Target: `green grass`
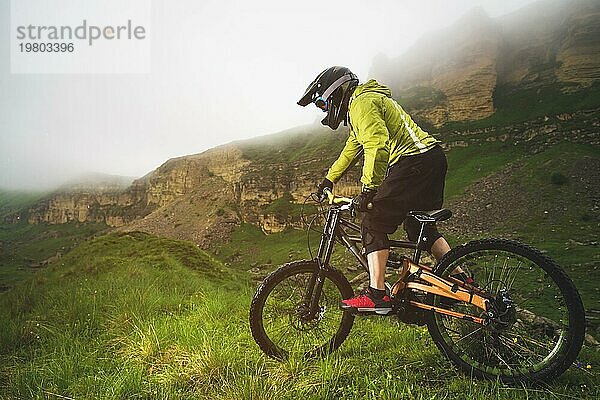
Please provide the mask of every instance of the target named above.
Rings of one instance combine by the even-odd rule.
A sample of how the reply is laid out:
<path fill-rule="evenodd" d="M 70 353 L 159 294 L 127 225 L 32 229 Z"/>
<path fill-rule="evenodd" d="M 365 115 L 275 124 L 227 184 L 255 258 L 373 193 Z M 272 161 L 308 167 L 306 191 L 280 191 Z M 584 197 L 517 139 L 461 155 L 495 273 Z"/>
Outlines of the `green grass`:
<path fill-rule="evenodd" d="M 455 236 L 449 235 L 450 244 L 462 243 L 480 237 L 512 237 L 541 249 L 562 266 L 577 286 L 587 308 L 600 309 L 600 293 L 597 282 L 600 278 L 600 253 L 598 249 L 598 213 L 589 211 L 594 208 L 594 201 L 586 196 L 586 189 L 576 186 L 571 176 L 576 170 L 576 163 L 586 158 L 598 158 L 598 146 L 564 142 L 550 147 L 544 151 L 536 154 L 528 154 L 525 148 L 496 142 L 452 149 L 448 154 L 449 167 L 445 194 L 447 199 L 459 199 L 468 185 L 497 171 L 517 160 L 523 166 L 514 170 L 509 178 L 512 183 L 511 190 L 519 191 L 514 195 L 524 199 L 519 217 L 508 217 L 512 214 L 505 209 L 480 210 L 483 216 L 487 213 L 501 213 L 507 215 L 499 225 L 475 237 L 464 234 Z M 558 174 L 566 179 L 557 184 L 552 178 Z"/>
<path fill-rule="evenodd" d="M 494 105 L 498 110 L 496 118 L 501 121 L 505 120 L 522 121 L 542 116 L 588 109 L 600 106 L 600 84 L 597 83 L 590 87 L 570 94 L 564 94 L 558 86 L 547 86 L 536 88 L 522 89 L 518 89 L 503 85 L 498 85 L 494 92 Z"/>
<path fill-rule="evenodd" d="M 335 132 L 325 128 L 314 125 L 310 125 L 279 133 L 237 143 L 243 153 L 244 157 L 260 165 L 270 165 L 270 168 L 260 169 L 248 172 L 246 178 L 255 177 L 262 180 L 274 179 L 285 181 L 299 172 L 310 173 L 317 177 L 322 177 L 325 171 L 337 157 L 343 146 L 347 137 L 347 131 L 343 128 Z"/>
<path fill-rule="evenodd" d="M 593 109 L 600 106 L 600 84 L 596 83 L 590 87 L 571 94 L 564 94 L 559 86 L 549 86 L 526 88 L 517 88 L 505 85 L 498 85 L 493 94 L 495 113 L 489 117 L 475 121 L 453 122 L 447 124 L 437 130 L 441 132 L 453 130 L 463 130 L 491 127 L 499 127 L 534 119 L 540 117 L 572 112 L 580 110 Z"/>
<path fill-rule="evenodd" d="M 258 266 L 264 266 L 271 269 L 286 262 L 299 259 L 308 259 L 307 240 L 306 232 L 300 230 L 288 229 L 282 232 L 266 235 L 256 226 L 249 224 L 243 224 L 234 231 L 229 242 L 223 243 L 214 247 L 213 252 L 217 258 L 223 260 L 236 269 L 245 270 Z M 318 238 L 314 233 L 311 240 L 314 254 Z"/>
<path fill-rule="evenodd" d="M 453 148 L 447 153 L 448 163 L 448 169 L 445 187 L 445 199 L 451 199 L 462 195 L 467 186 L 477 180 L 499 170 L 524 155 L 525 152 L 523 148 L 514 146 L 510 143 L 492 142 L 484 142 L 479 144 L 472 144 L 466 147 L 457 147 Z"/>
<path fill-rule="evenodd" d="M 22 191 L 9 191 L 0 189 L 0 221 L 2 221 L 4 217 L 29 207 L 42 198 L 47 194 L 42 192 Z"/>
<path fill-rule="evenodd" d="M 0 398 L 67 398 L 262 399 L 357 399 L 428 398 L 521 399 L 535 398 L 552 399 L 568 396 L 593 399 L 600 395 L 597 384 L 600 359 L 588 349 L 582 353 L 581 360 L 592 365 L 591 371 L 571 369 L 555 383 L 537 388 L 512 387 L 493 382 L 475 381 L 455 371 L 435 348 L 424 328 L 406 326 L 392 319 L 358 318 L 349 337 L 338 352 L 324 359 L 308 361 L 294 359 L 281 363 L 267 359 L 253 342 L 248 329 L 247 314 L 254 287 L 245 274 L 230 269 L 189 243 L 139 233 L 105 235 L 81 245 L 48 268 L 0 297 Z M 288 241 L 285 233 L 271 240 L 278 245 L 264 251 L 274 251 Z M 257 238 L 257 231 L 239 232 L 239 239 Z"/>
<path fill-rule="evenodd" d="M 598 158 L 598 148 L 594 146 L 569 143 L 565 142 L 550 148 L 543 152 L 524 159 L 525 168 L 516 173 L 512 178 L 532 201 L 532 207 L 526 218 L 520 221 L 506 221 L 502 230 L 507 232 L 516 230 L 521 238 L 544 250 L 563 267 L 576 284 L 588 308 L 600 309 L 600 294 L 597 283 L 600 278 L 600 253 L 598 249 L 598 228 L 600 221 L 598 212 L 589 214 L 594 205 L 593 199 L 586 198 L 586 189 L 582 187 L 577 188 L 568 177 L 575 172 L 576 163 L 585 157 Z M 568 178 L 567 182 L 557 185 L 552 180 L 553 175 L 558 173 Z"/>
<path fill-rule="evenodd" d="M 569 177 L 577 171 L 576 162 L 586 158 L 597 158 L 600 150 L 597 146 L 563 142 L 549 148 L 543 152 L 523 158 L 524 167 L 511 178 L 535 201 L 531 203 L 536 206 L 532 211 L 527 221 L 522 221 L 518 226 L 519 232 L 530 237 L 534 240 L 541 240 L 550 236 L 560 240 L 574 239 L 579 240 L 593 240 L 597 234 L 597 222 L 592 215 L 585 217 L 586 210 L 594 206 L 590 199 L 586 199 L 587 191 L 593 188 L 576 187 Z M 554 180 L 556 175 L 562 176 L 563 180 L 558 185 Z M 548 218 L 544 211 L 553 212 L 552 218 Z M 554 232 L 550 231 L 554 226 L 563 228 Z M 555 208 L 563 206 L 560 210 Z"/>
<path fill-rule="evenodd" d="M 0 286 L 8 288 L 34 272 L 33 267 L 53 257 L 59 256 L 94 235 L 107 229 L 107 225 L 88 223 L 84 224 L 74 223 L 50 225 L 46 224 L 38 224 L 30 225 L 22 222 L 17 224 L 0 224 L 0 242 L 1 246 L 0 257 Z"/>
<path fill-rule="evenodd" d="M 404 107 L 410 110 L 414 109 L 418 109 L 435 106 L 448 98 L 446 96 L 441 90 L 430 87 L 418 86 L 402 91 L 398 92 L 398 102 Z"/>
<path fill-rule="evenodd" d="M 289 219 L 298 220 L 304 215 L 316 213 L 316 209 L 313 205 L 305 204 L 295 203 L 292 195 L 287 191 L 283 196 L 275 200 L 268 204 L 261 207 L 263 214 L 272 214 L 279 220 L 284 221 Z"/>
<path fill-rule="evenodd" d="M 8 398 L 44 398 L 52 394 L 85 398 L 120 398 L 135 395 L 149 397 L 195 384 L 192 374 L 214 373 L 210 364 L 203 367 L 203 350 L 218 354 L 218 344 L 212 341 L 214 330 L 236 325 L 226 310 L 232 307 L 236 299 L 229 295 L 239 287 L 223 279 L 225 267 L 189 243 L 157 238 L 141 233 L 107 235 L 80 246 L 39 274 L 0 297 L 0 354 L 0 379 L 1 393 Z M 184 377 L 179 372 L 188 364 L 190 373 Z M 190 352 L 197 349 L 203 349 L 191 359 Z M 233 327 L 230 334 L 242 329 Z"/>

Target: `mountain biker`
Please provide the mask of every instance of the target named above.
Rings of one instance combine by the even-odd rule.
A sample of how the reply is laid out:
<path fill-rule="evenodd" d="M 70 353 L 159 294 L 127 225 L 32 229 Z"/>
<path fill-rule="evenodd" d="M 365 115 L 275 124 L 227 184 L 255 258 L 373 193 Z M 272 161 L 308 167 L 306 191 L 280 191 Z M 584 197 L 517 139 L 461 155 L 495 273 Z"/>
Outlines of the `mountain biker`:
<path fill-rule="evenodd" d="M 447 161 L 439 141 L 421 129 L 392 97 L 390 89 L 372 79 L 360 85 L 357 77 L 348 68 L 336 66 L 323 70 L 308 87 L 298 104 L 304 107 L 312 102 L 328 115 L 320 122 L 334 130 L 343 122 L 350 125 L 349 136 L 340 155 L 330 168 L 317 190 L 323 199 L 325 188 L 332 190 L 333 186 L 360 155 L 364 156 L 361 181 L 363 185 L 361 193 L 353 199 L 354 208 L 364 212 L 361 227 L 362 248 L 368 260 L 370 284 L 363 294 L 342 301 L 342 308 L 384 314 L 391 311 L 391 302 L 385 286 L 385 269 L 389 254 L 389 243 L 388 234 L 395 232 L 398 226 L 403 223 L 409 239 L 414 241 L 418 238 L 420 225 L 415 219 L 405 217 L 410 210 L 434 210 L 442 207 Z M 424 231 L 425 249 L 438 260 L 450 250 L 448 243 L 432 223 Z M 459 268 L 452 274 L 465 281 L 469 280 Z"/>

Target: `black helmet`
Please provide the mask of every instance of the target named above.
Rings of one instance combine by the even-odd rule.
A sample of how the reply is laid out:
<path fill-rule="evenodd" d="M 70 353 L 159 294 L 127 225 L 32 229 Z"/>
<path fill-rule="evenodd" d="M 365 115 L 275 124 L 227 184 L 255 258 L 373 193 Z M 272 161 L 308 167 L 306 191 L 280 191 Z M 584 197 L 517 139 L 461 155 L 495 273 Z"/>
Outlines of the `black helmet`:
<path fill-rule="evenodd" d="M 321 121 L 323 125 L 327 125 L 332 129 L 337 129 L 342 120 L 346 126 L 349 99 L 354 89 L 358 83 L 358 78 L 346 67 L 335 66 L 327 69 L 318 75 L 314 81 L 308 86 L 303 96 L 297 103 L 303 107 L 311 103 L 315 103 L 318 107 L 327 112 L 327 116 Z"/>

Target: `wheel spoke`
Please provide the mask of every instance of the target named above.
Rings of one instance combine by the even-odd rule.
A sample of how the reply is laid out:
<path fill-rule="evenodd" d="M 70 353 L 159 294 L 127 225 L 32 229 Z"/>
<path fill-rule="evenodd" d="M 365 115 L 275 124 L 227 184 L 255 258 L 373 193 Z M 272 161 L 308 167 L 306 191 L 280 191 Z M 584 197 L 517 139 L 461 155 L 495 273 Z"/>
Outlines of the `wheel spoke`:
<path fill-rule="evenodd" d="M 573 301 L 566 302 L 564 289 L 558 284 L 560 274 L 551 274 L 559 267 L 540 254 L 515 242 L 503 241 L 481 241 L 468 244 L 471 248 L 453 257 L 447 257 L 435 272 L 446 278 L 456 267 L 461 267 L 469 276 L 473 276 L 477 285 L 492 296 L 491 304 L 495 312 L 493 317 L 463 303 L 458 303 L 452 308 L 463 313 L 481 316 L 487 322 L 476 329 L 470 321 L 436 314 L 430 327 L 436 341 L 450 358 L 465 369 L 465 364 L 458 363 L 458 359 L 470 365 L 469 370 L 481 371 L 483 375 L 497 376 L 507 380 L 526 380 L 543 370 L 548 372 L 551 364 L 563 369 L 564 351 L 557 351 L 560 346 L 564 346 L 570 327 L 568 323 Z M 440 297 L 431 295 L 435 304 L 439 304 Z"/>
<path fill-rule="evenodd" d="M 474 330 L 468 334 L 455 341 L 454 343 L 457 343 L 465 339 L 482 330 L 483 328 L 484 327 L 477 328 L 479 329 Z"/>
<path fill-rule="evenodd" d="M 271 355 L 287 357 L 293 354 L 306 355 L 322 354 L 333 349 L 334 339 L 337 347 L 349 330 L 340 331 L 340 326 L 345 323 L 351 326 L 353 318 L 338 308 L 337 304 L 342 297 L 340 285 L 343 281 L 337 282 L 326 274 L 316 314 L 311 318 L 307 317 L 308 309 L 304 302 L 309 282 L 316 268 L 314 263 L 308 262 L 293 270 L 291 266 L 283 267 L 272 274 L 268 279 L 278 279 L 262 294 L 265 298 L 261 313 L 262 325 L 258 328 L 254 327 L 252 332 L 255 339 L 267 353 Z M 341 340 L 335 338 L 340 335 L 344 335 Z M 251 328 L 253 322 L 251 309 Z M 259 334 L 255 332 L 260 328 Z M 346 280 L 345 285 L 349 286 Z"/>

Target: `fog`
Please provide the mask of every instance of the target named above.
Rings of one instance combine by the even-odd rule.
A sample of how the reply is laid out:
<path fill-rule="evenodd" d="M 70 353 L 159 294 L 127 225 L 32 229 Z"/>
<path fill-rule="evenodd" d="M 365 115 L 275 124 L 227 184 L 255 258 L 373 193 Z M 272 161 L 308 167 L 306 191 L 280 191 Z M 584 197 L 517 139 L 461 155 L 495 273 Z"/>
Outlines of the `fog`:
<path fill-rule="evenodd" d="M 426 32 L 448 26 L 471 8 L 480 6 L 492 17 L 509 13 L 531 2 L 526 0 L 400 1 L 196 1 L 152 1 L 152 22 L 148 32 L 151 45 L 150 73 L 141 74 L 11 74 L 9 55 L 10 37 L 10 0 L 0 0 L 0 189 L 47 189 L 90 172 L 136 177 L 146 174 L 170 158 L 199 152 L 230 141 L 262 135 L 313 122 L 322 115 L 316 108 L 296 106 L 296 102 L 309 82 L 323 69 L 332 65 L 346 65 L 365 81 L 373 58 L 380 52 L 390 57 L 399 56 Z M 39 8 L 51 7 L 52 1 L 39 0 Z"/>

